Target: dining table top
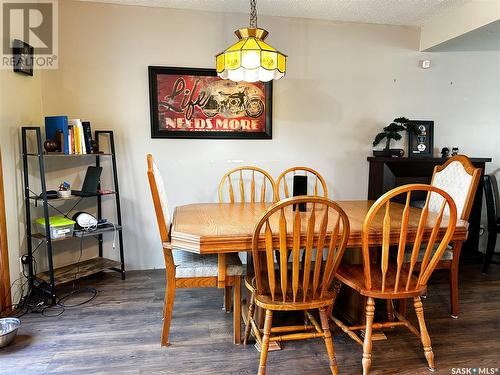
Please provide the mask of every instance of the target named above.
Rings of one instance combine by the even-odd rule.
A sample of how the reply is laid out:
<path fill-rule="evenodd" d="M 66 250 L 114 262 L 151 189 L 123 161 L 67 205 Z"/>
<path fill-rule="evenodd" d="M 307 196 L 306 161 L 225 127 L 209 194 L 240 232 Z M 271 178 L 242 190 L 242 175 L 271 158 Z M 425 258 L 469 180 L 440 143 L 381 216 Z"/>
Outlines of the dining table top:
<path fill-rule="evenodd" d="M 173 248 L 201 254 L 250 251 L 252 246 L 252 237 L 256 223 L 260 217 L 272 203 L 195 203 L 176 207 L 173 218 L 171 229 L 171 244 Z M 364 200 L 351 200 L 347 201 L 335 201 L 349 217 L 350 231 L 347 247 L 360 247 L 362 243 L 362 227 L 364 219 L 374 201 Z M 398 244 L 401 219 L 404 206 L 398 203 L 391 203 L 390 212 L 392 221 L 390 237 L 391 244 Z M 383 215 L 377 215 L 370 228 L 369 241 L 369 246 L 377 246 L 382 244 L 382 233 Z M 408 225 L 408 239 L 415 237 L 421 212 L 421 208 L 411 207 Z M 467 238 L 468 222 L 459 219 L 451 242 L 461 242 Z M 424 242 L 430 235 L 437 214 L 429 213 L 428 219 L 424 232 Z M 448 220 L 445 216 L 441 223 L 441 228 L 438 234 L 438 240 L 443 236 L 448 224 Z M 328 232 L 332 232 L 335 220 L 330 220 Z M 307 215 L 311 212 L 303 212 L 302 215 Z M 291 209 L 286 215 L 292 215 Z M 271 223 L 271 227 L 278 224 Z"/>

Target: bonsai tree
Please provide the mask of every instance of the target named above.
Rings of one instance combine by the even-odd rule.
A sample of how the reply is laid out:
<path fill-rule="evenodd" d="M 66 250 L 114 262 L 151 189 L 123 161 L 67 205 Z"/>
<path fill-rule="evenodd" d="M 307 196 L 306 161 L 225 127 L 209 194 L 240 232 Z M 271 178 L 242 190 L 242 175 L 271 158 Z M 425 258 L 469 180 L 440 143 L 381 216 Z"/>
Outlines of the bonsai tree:
<path fill-rule="evenodd" d="M 377 146 L 384 138 L 386 141 L 385 149 L 386 151 L 390 150 L 390 146 L 391 140 L 399 141 L 402 137 L 401 132 L 405 131 L 412 132 L 417 135 L 419 131 L 416 125 L 410 123 L 410 120 L 404 117 L 400 117 L 395 119 L 387 126 L 383 128 L 383 132 L 378 133 L 375 137 L 373 142 L 373 146 Z"/>

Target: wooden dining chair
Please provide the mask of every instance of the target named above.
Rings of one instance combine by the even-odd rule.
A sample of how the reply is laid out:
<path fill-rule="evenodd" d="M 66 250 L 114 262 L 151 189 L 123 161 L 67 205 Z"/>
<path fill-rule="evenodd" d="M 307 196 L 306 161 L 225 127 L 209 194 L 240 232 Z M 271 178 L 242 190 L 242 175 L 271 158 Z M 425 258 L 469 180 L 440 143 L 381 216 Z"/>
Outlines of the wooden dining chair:
<path fill-rule="evenodd" d="M 201 255 L 173 249 L 170 242 L 170 228 L 171 222 L 167 199 L 162 177 L 151 155 L 147 154 L 147 161 L 148 169 L 147 173 L 164 255 L 166 270 L 166 284 L 163 317 L 163 327 L 161 339 L 161 346 L 169 346 L 169 334 L 174 304 L 175 292 L 176 288 L 195 288 L 218 287 L 218 277 L 219 267 L 217 254 Z M 227 254 L 225 258 L 226 264 L 226 284 L 234 287 L 233 329 L 235 345 L 240 343 L 241 320 L 240 303 L 240 288 L 242 272 L 242 265 L 236 254 Z"/>
<path fill-rule="evenodd" d="M 254 290 L 252 301 L 259 307 L 265 310 L 264 328 L 260 329 L 254 318 L 254 309 L 250 307 L 247 319 L 261 350 L 258 374 L 265 374 L 269 343 L 301 339 L 321 338 L 325 341 L 332 374 L 338 374 L 335 354 L 326 311 L 335 302 L 336 292 L 330 289 L 349 237 L 349 223 L 347 215 L 336 203 L 325 198 L 309 196 L 301 196 L 280 201 L 271 206 L 260 218 L 256 225 L 252 240 L 253 261 L 255 276 L 253 280 Z M 304 311 L 307 322 L 303 325 L 272 327 L 273 311 Z M 320 252 L 313 258 L 313 247 L 328 249 L 327 257 L 324 262 Z M 305 203 L 308 211 L 293 210 L 294 205 Z M 320 324 L 315 318 L 311 310 L 319 310 Z M 300 259 L 300 249 L 305 249 L 304 260 Z M 246 330 L 244 340 L 245 345 L 251 330 Z M 275 250 L 279 251 L 279 257 L 275 257 Z M 260 257 L 260 253 L 266 256 Z"/>
<path fill-rule="evenodd" d="M 457 209 L 454 201 L 448 193 L 434 186 L 421 184 L 399 186 L 380 197 L 372 206 L 365 217 L 362 227 L 362 264 L 340 266 L 337 273 L 337 280 L 355 290 L 367 299 L 365 316 L 366 324 L 349 327 L 340 320 L 332 316 L 332 320 L 345 332 L 358 343 L 363 345 L 362 367 L 364 375 L 368 375 L 371 364 L 372 340 L 372 330 L 400 326 L 405 326 L 413 333 L 421 338 L 425 357 L 431 370 L 434 370 L 434 356 L 424 318 L 423 308 L 420 296 L 425 293 L 428 281 L 446 249 L 454 233 L 457 219 Z M 398 321 L 374 323 L 375 299 L 390 300 L 405 299 L 412 298 L 419 325 L 419 331 L 402 315 L 395 311 Z M 412 194 L 422 191 L 427 195 L 423 209 L 412 208 L 410 204 Z M 382 246 L 380 254 L 376 254 L 374 249 L 369 248 L 369 238 L 381 230 L 382 234 Z M 422 246 L 426 248 L 418 271 L 416 270 L 417 258 Z M 404 205 L 394 205 L 391 200 L 403 196 Z M 405 254 L 408 250 L 410 254 L 410 263 L 404 263 Z M 364 329 L 364 341 L 355 332 Z M 432 204 L 438 204 L 437 214 L 431 211 Z M 416 231 L 410 231 L 409 227 L 417 227 Z M 399 243 L 394 247 L 390 246 L 395 242 Z"/>
<path fill-rule="evenodd" d="M 256 203 L 275 202 L 277 198 L 275 192 L 275 181 L 269 173 L 259 167 L 251 166 L 243 166 L 232 169 L 222 176 L 218 190 L 219 202 L 222 203 L 226 202 L 231 203 L 239 202 L 244 203 Z M 230 286 L 225 289 L 225 304 L 226 312 L 231 305 L 231 295 Z M 246 262 L 252 260 L 245 253 L 239 254 L 241 261 Z M 244 284 L 251 294 L 252 286 L 247 276 Z"/>
<path fill-rule="evenodd" d="M 447 192 L 453 199 L 457 207 L 457 213 L 460 220 L 468 221 L 481 175 L 481 169 L 474 166 L 468 157 L 462 155 L 458 155 L 448 159 L 443 165 L 435 167 L 431 181 L 431 185 L 439 188 Z M 452 318 L 458 318 L 459 310 L 459 291 L 458 287 L 459 265 L 459 261 L 462 243 L 451 243 L 444 252 L 435 269 L 445 269 L 449 270 L 450 284 L 450 312 Z M 440 207 L 438 199 L 431 199 L 429 209 L 432 212 L 437 212 Z M 426 249 L 421 249 L 417 259 L 416 267 L 419 268 Z M 406 309 L 406 302 L 402 300 L 400 312 L 404 314 Z M 409 261 L 407 254 L 406 261 Z"/>
<path fill-rule="evenodd" d="M 291 195 L 291 191 L 293 192 L 293 176 L 299 175 L 306 176 L 312 180 L 312 191 L 307 191 L 307 195 L 322 196 L 328 199 L 328 188 L 326 182 L 319 172 L 311 168 L 300 166 L 298 167 L 294 167 L 287 169 L 280 174 L 276 180 L 276 196 L 280 199 L 289 198 Z M 291 182 L 292 190 L 290 190 L 289 184 Z M 308 188 L 311 185 L 308 180 Z"/>
<path fill-rule="evenodd" d="M 493 260 L 493 256 L 500 256 L 500 252 L 495 252 L 497 236 L 500 232 L 500 197 L 498 189 L 498 184 L 495 176 L 492 174 L 484 176 L 484 187 L 487 215 L 487 227 L 488 235 L 485 255 L 482 263 L 481 270 L 482 274 L 486 274 L 491 263 L 499 265 L 500 261 L 498 260 Z"/>

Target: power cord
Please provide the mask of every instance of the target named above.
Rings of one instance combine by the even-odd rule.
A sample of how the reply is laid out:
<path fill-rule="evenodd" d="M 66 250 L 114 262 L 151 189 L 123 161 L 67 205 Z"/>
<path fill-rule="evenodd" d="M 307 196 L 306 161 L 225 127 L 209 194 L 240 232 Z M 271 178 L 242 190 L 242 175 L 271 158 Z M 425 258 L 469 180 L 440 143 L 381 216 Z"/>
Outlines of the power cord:
<path fill-rule="evenodd" d="M 83 305 L 91 301 L 96 297 L 98 292 L 95 288 L 91 287 L 87 287 L 76 289 L 76 280 L 78 279 L 78 275 L 80 271 L 80 265 L 81 259 L 83 255 L 83 245 L 84 233 L 87 233 L 95 231 L 97 229 L 97 225 L 82 228 L 83 233 L 80 238 L 80 252 L 79 257 L 77 262 L 77 266 L 72 286 L 72 291 L 58 300 L 57 305 L 63 309 L 68 308 L 78 307 Z M 65 301 L 76 295 L 85 292 L 91 293 L 91 297 L 84 301 L 75 304 L 69 305 L 65 303 Z"/>

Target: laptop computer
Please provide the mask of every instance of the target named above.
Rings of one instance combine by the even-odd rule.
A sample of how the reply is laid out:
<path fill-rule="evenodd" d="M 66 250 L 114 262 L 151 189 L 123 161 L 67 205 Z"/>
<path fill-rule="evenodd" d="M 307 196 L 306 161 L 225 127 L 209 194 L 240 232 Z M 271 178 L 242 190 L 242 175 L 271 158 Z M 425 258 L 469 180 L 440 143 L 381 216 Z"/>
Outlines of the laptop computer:
<path fill-rule="evenodd" d="M 72 190 L 72 195 L 86 197 L 99 195 L 98 189 L 100 182 L 100 176 L 102 171 L 102 167 L 89 166 L 87 170 L 81 191 L 77 190 Z"/>

